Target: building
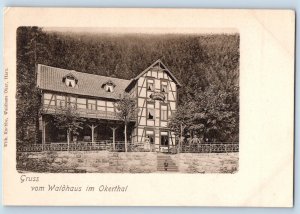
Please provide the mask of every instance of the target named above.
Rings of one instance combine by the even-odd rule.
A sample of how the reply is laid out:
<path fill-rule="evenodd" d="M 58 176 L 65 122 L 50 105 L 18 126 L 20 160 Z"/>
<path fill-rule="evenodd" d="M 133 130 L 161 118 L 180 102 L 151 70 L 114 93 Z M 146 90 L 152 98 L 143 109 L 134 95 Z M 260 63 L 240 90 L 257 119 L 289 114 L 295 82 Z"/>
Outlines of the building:
<path fill-rule="evenodd" d="M 71 70 L 61 69 L 39 64 L 37 67 L 37 87 L 42 91 L 42 115 L 39 121 L 42 138 L 42 143 L 49 143 L 66 142 L 66 134 L 64 130 L 59 130 L 54 124 L 52 115 L 56 113 L 59 108 L 69 105 L 74 106 L 80 117 L 86 118 L 85 126 L 76 137 L 74 135 L 72 141 L 80 142 L 122 141 L 124 138 L 124 126 L 122 121 L 117 117 L 115 105 L 125 91 L 135 98 L 138 110 L 137 117 L 131 120 L 127 133 L 131 143 L 144 143 L 146 140 L 155 145 L 156 151 L 161 151 L 175 144 L 175 135 L 168 130 L 167 125 L 172 114 L 176 111 L 178 95 L 177 90 L 181 85 L 168 68 L 158 59 L 136 77 L 130 80 L 121 79 L 84 73 Z"/>

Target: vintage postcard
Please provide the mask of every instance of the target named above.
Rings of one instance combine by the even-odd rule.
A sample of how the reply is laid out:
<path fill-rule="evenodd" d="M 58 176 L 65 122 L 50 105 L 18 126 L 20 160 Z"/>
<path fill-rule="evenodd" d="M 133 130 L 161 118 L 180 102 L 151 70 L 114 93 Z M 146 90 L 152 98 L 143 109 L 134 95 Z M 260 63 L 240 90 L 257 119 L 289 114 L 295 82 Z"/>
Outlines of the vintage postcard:
<path fill-rule="evenodd" d="M 294 66 L 295 16 L 292 10 L 216 10 L 182 9 L 114 9 L 26 8 L 5 8 L 4 13 L 5 23 L 4 66 L 3 201 L 5 205 L 146 206 L 242 206 L 293 207 Z"/>

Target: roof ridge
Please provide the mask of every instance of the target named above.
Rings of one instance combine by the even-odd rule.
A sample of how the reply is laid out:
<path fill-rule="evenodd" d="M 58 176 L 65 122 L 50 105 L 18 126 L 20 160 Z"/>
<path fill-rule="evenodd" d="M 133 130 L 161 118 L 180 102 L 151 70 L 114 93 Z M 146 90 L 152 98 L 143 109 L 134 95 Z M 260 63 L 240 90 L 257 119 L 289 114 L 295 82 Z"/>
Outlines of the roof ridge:
<path fill-rule="evenodd" d="M 134 78 L 132 79 L 136 80 L 140 78 L 142 76 L 150 69 L 155 65 L 158 63 L 164 67 L 165 69 L 163 70 L 167 71 L 167 72 L 173 79 L 177 85 L 181 87 L 182 86 L 179 82 L 177 78 L 175 76 L 162 61 L 160 58 L 158 59 L 153 63 L 145 69 L 138 75 Z"/>
<path fill-rule="evenodd" d="M 125 79 L 113 77 L 101 75 L 88 73 L 86 72 L 82 72 L 74 70 L 67 69 L 63 68 L 56 67 L 43 64 L 38 64 L 38 65 L 51 68 L 56 69 L 63 70 L 73 73 L 71 72 L 85 74 L 93 76 L 102 77 L 114 79 L 119 80 L 131 81 L 131 79 Z"/>

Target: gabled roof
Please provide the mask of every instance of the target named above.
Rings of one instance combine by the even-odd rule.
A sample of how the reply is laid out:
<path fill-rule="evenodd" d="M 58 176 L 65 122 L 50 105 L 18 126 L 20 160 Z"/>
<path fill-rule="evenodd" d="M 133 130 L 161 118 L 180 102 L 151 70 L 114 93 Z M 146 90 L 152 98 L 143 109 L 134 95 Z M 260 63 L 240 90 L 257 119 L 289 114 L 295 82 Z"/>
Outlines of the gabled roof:
<path fill-rule="evenodd" d="M 158 65 L 170 76 L 177 85 L 181 87 L 182 86 L 174 75 L 163 63 L 159 58 L 157 61 L 156 61 L 142 72 L 136 77 L 133 79 L 138 79 L 142 76 L 149 70 L 155 66 Z"/>
<path fill-rule="evenodd" d="M 147 68 L 137 76 L 136 77 L 132 79 L 130 83 L 126 89 L 128 90 L 128 88 L 129 88 L 133 85 L 134 85 L 136 81 L 152 68 L 156 66 L 157 65 L 161 67 L 171 78 L 175 83 L 176 85 L 180 87 L 182 86 L 175 76 L 174 75 L 163 63 L 159 58 L 157 61 L 156 61 Z"/>
<path fill-rule="evenodd" d="M 158 65 L 167 73 L 176 84 L 179 88 L 181 85 L 174 75 L 172 73 L 161 61 L 162 60 L 157 60 L 137 76 L 130 80 L 109 77 L 79 72 L 72 70 L 63 69 L 40 64 L 38 64 L 37 69 L 37 85 L 40 89 L 59 92 L 66 93 L 81 95 L 106 98 L 113 99 L 120 99 L 120 95 L 131 88 L 137 81 L 143 75 L 152 68 Z M 69 87 L 64 84 L 64 79 L 69 76 L 73 77 L 76 81 L 78 87 Z M 114 84 L 114 92 L 109 92 L 105 91 L 103 85 L 108 84 Z"/>
<path fill-rule="evenodd" d="M 64 69 L 43 65 L 39 64 L 37 67 L 37 85 L 40 89 L 59 92 L 81 95 L 96 97 L 100 97 L 112 99 L 119 99 L 121 94 L 123 93 L 130 82 L 130 80 L 121 79 L 91 74 Z M 77 84 L 79 86 L 74 88 L 66 86 L 62 80 L 68 75 L 74 76 L 78 80 Z M 114 92 L 106 92 L 102 85 L 110 81 L 115 84 Z"/>

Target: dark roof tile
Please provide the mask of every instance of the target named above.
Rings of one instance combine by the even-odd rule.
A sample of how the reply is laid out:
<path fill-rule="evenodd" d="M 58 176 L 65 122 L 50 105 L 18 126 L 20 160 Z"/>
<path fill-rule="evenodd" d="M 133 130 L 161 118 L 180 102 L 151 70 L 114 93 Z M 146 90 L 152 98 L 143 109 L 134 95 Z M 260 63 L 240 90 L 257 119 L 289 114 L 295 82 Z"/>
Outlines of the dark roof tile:
<path fill-rule="evenodd" d="M 119 99 L 120 95 L 125 91 L 125 88 L 130 84 L 130 80 L 109 77 L 79 72 L 72 70 L 63 69 L 39 64 L 37 70 L 38 80 L 37 85 L 40 89 L 67 93 L 81 95 L 114 99 Z M 71 74 L 78 79 L 78 87 L 73 88 L 66 86 L 62 80 L 64 76 Z M 114 92 L 107 92 L 101 86 L 108 81 L 112 81 L 115 85 Z"/>

